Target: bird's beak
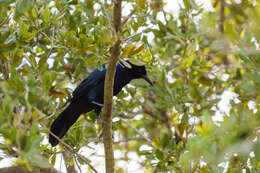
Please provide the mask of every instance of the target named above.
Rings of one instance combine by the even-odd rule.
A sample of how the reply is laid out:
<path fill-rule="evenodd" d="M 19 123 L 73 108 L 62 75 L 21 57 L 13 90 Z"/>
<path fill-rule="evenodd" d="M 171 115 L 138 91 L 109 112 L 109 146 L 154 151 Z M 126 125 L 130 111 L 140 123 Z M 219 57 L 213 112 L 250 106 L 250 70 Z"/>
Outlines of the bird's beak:
<path fill-rule="evenodd" d="M 146 80 L 151 86 L 153 86 L 153 82 L 151 81 L 147 75 L 143 75 L 142 78 Z"/>

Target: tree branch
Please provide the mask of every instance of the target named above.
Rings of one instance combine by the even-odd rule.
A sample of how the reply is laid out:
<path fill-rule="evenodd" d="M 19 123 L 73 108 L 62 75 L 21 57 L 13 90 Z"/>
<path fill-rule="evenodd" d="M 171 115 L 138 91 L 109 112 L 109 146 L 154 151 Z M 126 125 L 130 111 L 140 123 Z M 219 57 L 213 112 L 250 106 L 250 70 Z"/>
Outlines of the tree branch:
<path fill-rule="evenodd" d="M 105 7 L 103 3 L 102 2 L 100 3 L 103 10 L 105 14 L 106 19 L 107 18 L 111 31 L 115 31 L 113 29 L 112 23 L 107 12 Z"/>
<path fill-rule="evenodd" d="M 113 3 L 114 3 L 113 16 L 113 26 L 115 30 L 117 36 L 119 35 L 121 28 L 121 9 L 122 11 L 121 2 L 122 4 L 121 0 L 114 0 Z"/>
<path fill-rule="evenodd" d="M 151 145 L 152 145 L 152 140 L 144 135 L 140 132 L 134 127 L 126 121 L 124 119 L 120 118 L 123 123 L 124 123 L 131 128 L 143 138 Z"/>
<path fill-rule="evenodd" d="M 102 123 L 103 131 L 103 138 L 105 154 L 106 166 L 106 173 L 114 173 L 114 154 L 113 150 L 112 129 L 112 108 L 113 90 L 116 67 L 117 62 L 119 59 L 121 51 L 121 41 L 119 36 L 121 29 L 121 0 L 114 0 L 113 3 L 114 6 L 113 11 L 113 25 L 116 36 L 116 41 L 114 44 L 113 43 L 111 56 L 109 60 L 105 78 L 104 97 L 104 102 L 103 119 Z"/>
<path fill-rule="evenodd" d="M 121 25 L 122 26 L 130 19 L 135 12 L 137 8 L 137 5 L 130 13 L 129 15 L 125 17 Z"/>
<path fill-rule="evenodd" d="M 9 20 L 12 13 L 9 13 L 9 14 L 3 21 L 0 25 L 0 27 L 3 27 L 5 23 Z"/>
<path fill-rule="evenodd" d="M 2 70 L 1 70 L 5 81 L 6 80 L 9 78 L 9 74 L 8 70 L 7 65 L 4 61 L 5 60 L 0 59 L 0 66 Z"/>
<path fill-rule="evenodd" d="M 126 119 L 131 119 L 135 117 L 137 115 L 143 113 L 143 109 L 140 110 L 136 112 L 129 112 L 126 114 L 122 113 L 118 115 L 120 117 Z"/>
<path fill-rule="evenodd" d="M 48 134 L 49 133 L 53 136 L 63 145 L 73 153 L 79 158 L 83 160 L 95 173 L 98 173 L 98 171 L 91 165 L 89 161 L 75 151 L 71 146 L 66 143 L 53 133 L 52 132 L 48 130 Z M 44 128 L 47 129 L 43 124 L 39 124 Z"/>
<path fill-rule="evenodd" d="M 65 165 L 67 170 L 67 173 L 77 173 L 77 171 L 75 169 L 75 164 L 74 163 L 71 165 L 67 164 Z M 70 158 L 70 153 L 67 151 L 63 151 L 62 154 L 64 158 L 66 164 L 67 162 L 68 164 L 68 162 Z"/>
<path fill-rule="evenodd" d="M 220 0 L 220 15 L 219 28 L 221 33 L 225 32 L 224 31 L 224 26 L 225 16 L 224 12 L 225 8 L 225 0 Z"/>
<path fill-rule="evenodd" d="M 144 33 L 152 29 L 150 28 L 148 28 L 140 32 L 130 36 L 123 40 L 123 42 L 125 42 L 131 39 Z"/>
<path fill-rule="evenodd" d="M 114 144 L 126 143 L 132 141 L 139 141 L 143 140 L 146 141 L 146 139 L 142 137 L 135 137 L 131 138 L 127 138 L 120 140 L 114 142 Z"/>

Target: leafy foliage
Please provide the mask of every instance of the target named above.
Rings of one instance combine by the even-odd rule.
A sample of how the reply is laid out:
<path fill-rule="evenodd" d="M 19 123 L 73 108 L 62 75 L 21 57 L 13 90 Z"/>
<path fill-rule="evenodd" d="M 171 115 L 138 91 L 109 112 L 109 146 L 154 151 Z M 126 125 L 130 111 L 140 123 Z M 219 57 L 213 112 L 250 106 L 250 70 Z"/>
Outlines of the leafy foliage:
<path fill-rule="evenodd" d="M 123 41 L 121 59 L 128 58 L 136 64 L 146 64 L 150 75 L 156 83 L 152 88 L 141 80 L 132 81 L 115 99 L 113 126 L 116 138 L 114 148 L 121 153 L 119 160 L 132 160 L 131 153 L 135 153 L 136 157 L 141 158 L 138 164 L 147 172 L 221 172 L 225 169 L 229 172 L 260 172 L 260 143 L 259 139 L 260 107 L 260 54 L 259 50 L 260 32 L 259 28 L 260 2 L 252 0 L 236 1 L 212 0 L 214 11 L 205 10 L 193 0 L 184 0 L 177 17 L 164 10 L 165 2 L 159 0 L 137 1 L 124 1 L 126 14 L 131 13 L 126 9 L 136 9 L 134 14 L 123 27 L 121 36 Z M 7 156 L 16 158 L 15 164 L 24 166 L 29 169 L 36 167 L 47 168 L 55 163 L 57 153 L 66 149 L 62 147 L 52 148 L 43 141 L 48 134 L 47 130 L 54 118 L 61 111 L 60 107 L 66 102 L 72 89 L 95 68 L 106 62 L 111 52 L 110 48 L 116 40 L 111 29 L 112 4 L 107 1 L 73 0 L 69 1 L 53 0 L 17 0 L 0 1 L 0 119 L 1 149 Z M 64 138 L 65 142 L 74 147 L 75 151 L 79 152 L 85 147 L 91 148 L 92 144 L 98 145 L 98 134 L 100 130 L 93 111 L 80 118 Z M 66 160 L 68 165 L 72 165 L 73 161 L 83 165 L 83 161 L 76 157 Z M 122 120 L 123 115 L 134 115 L 132 119 Z M 119 173 L 125 169 L 119 166 L 117 161 L 116 166 Z"/>

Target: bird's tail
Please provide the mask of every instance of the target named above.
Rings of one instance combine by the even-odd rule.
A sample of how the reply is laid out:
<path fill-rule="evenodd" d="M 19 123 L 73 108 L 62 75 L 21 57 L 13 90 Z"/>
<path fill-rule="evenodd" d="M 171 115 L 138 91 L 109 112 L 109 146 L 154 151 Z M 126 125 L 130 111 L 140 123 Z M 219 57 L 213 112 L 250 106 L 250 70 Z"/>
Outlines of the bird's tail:
<path fill-rule="evenodd" d="M 52 123 L 50 131 L 54 134 L 61 139 L 65 134 L 68 130 L 76 121 L 83 112 L 82 111 L 76 104 L 70 103 L 70 105 L 59 115 L 57 119 Z M 55 137 L 50 134 L 49 135 L 49 141 L 53 147 L 57 145 L 59 142 Z"/>

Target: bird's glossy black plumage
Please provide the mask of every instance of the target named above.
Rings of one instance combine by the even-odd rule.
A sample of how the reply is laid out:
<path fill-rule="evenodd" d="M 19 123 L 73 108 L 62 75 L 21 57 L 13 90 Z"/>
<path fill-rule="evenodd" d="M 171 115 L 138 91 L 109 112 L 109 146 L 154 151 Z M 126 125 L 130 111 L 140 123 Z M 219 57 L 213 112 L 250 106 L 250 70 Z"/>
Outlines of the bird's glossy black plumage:
<path fill-rule="evenodd" d="M 64 110 L 52 124 L 50 129 L 52 133 L 53 133 L 60 138 L 62 138 L 68 130 L 76 121 L 81 114 L 86 113 L 94 109 L 97 115 L 99 115 L 103 104 L 104 94 L 104 85 L 106 68 L 104 64 L 102 70 L 97 69 L 92 72 L 86 79 L 81 82 L 73 92 L 72 95 L 69 106 Z M 131 65 L 131 69 L 127 67 L 121 63 L 117 64 L 115 77 L 114 84 L 113 94 L 115 95 L 119 93 L 125 85 L 126 85 L 133 79 L 142 78 L 152 85 L 152 83 L 148 78 L 145 66 L 138 66 L 134 65 L 127 61 Z M 50 134 L 49 137 L 49 141 L 53 147 L 58 144 L 58 140 Z"/>

